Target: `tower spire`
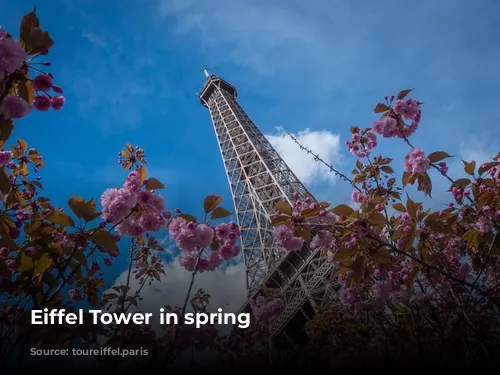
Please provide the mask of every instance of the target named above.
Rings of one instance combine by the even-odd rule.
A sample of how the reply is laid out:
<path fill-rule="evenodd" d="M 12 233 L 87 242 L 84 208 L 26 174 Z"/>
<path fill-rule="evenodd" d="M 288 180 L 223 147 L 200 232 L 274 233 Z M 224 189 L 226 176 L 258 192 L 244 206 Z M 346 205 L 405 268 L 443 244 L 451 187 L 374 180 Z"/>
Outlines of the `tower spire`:
<path fill-rule="evenodd" d="M 203 72 L 206 78 L 208 78 L 210 75 L 207 69 L 205 68 L 203 68 Z"/>
<path fill-rule="evenodd" d="M 313 202 L 317 202 L 294 174 L 236 100 L 236 88 L 221 78 L 209 74 L 207 70 L 203 69 L 207 79 L 199 94 L 202 105 L 209 109 L 231 190 L 237 220 L 241 230 L 240 238 L 246 272 L 248 298 L 253 299 L 263 285 L 269 289 L 279 289 L 281 294 L 285 299 L 286 307 L 270 328 L 275 341 L 281 343 L 288 343 L 293 332 L 298 342 L 309 340 L 304 330 L 295 328 L 295 324 L 305 325 L 309 315 L 313 316 L 317 305 L 334 293 L 336 284 L 329 282 L 333 265 L 322 252 L 320 247 L 313 250 L 306 244 L 298 251 L 287 252 L 276 244 L 273 234 L 274 228 L 269 218 L 276 212 L 275 205 L 282 201 L 293 207 L 296 191 L 303 199 L 308 195 Z M 241 310 L 246 312 L 250 307 L 248 300 Z"/>

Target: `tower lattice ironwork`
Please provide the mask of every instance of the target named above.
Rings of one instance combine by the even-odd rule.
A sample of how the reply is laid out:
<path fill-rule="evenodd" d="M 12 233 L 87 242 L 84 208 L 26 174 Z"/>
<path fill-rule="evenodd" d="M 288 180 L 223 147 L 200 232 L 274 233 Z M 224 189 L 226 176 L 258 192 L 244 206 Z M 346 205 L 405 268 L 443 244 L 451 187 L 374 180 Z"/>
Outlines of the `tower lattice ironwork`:
<path fill-rule="evenodd" d="M 289 353 L 290 346 L 304 344 L 308 339 L 302 328 L 307 320 L 314 316 L 314 307 L 335 291 L 335 285 L 327 281 L 332 271 L 332 264 L 321 256 L 319 250 L 312 250 L 305 244 L 299 252 L 287 252 L 279 247 L 274 240 L 270 219 L 274 212 L 276 203 L 283 201 L 290 203 L 293 193 L 297 192 L 303 197 L 307 194 L 314 198 L 290 169 L 238 103 L 236 87 L 221 78 L 205 71 L 206 81 L 198 95 L 203 106 L 209 109 L 231 191 L 237 218 L 241 231 L 241 244 L 246 271 L 248 300 L 254 297 L 261 285 L 271 288 L 278 288 L 285 299 L 286 307 L 270 328 L 275 346 Z M 241 309 L 248 309 L 248 301 Z"/>

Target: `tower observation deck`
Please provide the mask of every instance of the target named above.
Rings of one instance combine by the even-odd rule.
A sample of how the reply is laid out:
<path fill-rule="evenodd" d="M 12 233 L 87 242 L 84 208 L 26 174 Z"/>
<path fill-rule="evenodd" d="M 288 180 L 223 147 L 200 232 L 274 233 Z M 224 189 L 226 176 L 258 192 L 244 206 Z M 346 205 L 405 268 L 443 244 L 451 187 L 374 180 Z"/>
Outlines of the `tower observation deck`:
<path fill-rule="evenodd" d="M 232 84 L 204 69 L 206 81 L 198 95 L 202 105 L 209 109 L 210 114 L 230 187 L 238 223 L 241 229 L 241 244 L 246 272 L 248 301 L 257 294 L 261 285 L 279 290 L 285 299 L 285 309 L 270 328 L 274 347 L 287 354 L 294 346 L 306 343 L 309 339 L 302 329 L 305 323 L 314 316 L 314 307 L 319 304 L 327 297 L 335 293 L 336 285 L 331 282 L 332 266 L 320 253 L 319 249 L 313 250 L 306 244 L 298 252 L 287 252 L 275 243 L 270 218 L 274 213 L 276 203 L 284 201 L 290 204 L 293 193 L 297 192 L 303 197 L 307 194 L 316 201 L 282 159 L 237 102 L 237 90 Z M 241 310 L 247 310 L 249 306 L 247 301 Z"/>

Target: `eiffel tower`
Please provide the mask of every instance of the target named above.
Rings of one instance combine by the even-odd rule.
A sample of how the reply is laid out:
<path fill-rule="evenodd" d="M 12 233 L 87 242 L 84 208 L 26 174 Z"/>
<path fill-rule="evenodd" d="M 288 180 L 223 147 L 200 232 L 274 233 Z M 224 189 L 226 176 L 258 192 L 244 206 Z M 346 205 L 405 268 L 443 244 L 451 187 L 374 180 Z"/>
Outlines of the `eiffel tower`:
<path fill-rule="evenodd" d="M 270 328 L 271 338 L 271 347 L 275 355 L 282 358 L 287 356 L 297 348 L 307 343 L 309 339 L 303 328 L 307 321 L 314 317 L 315 307 L 335 294 L 335 284 L 331 282 L 332 264 L 323 257 L 318 249 L 313 250 L 306 244 L 298 252 L 287 252 L 275 243 L 270 218 L 274 213 L 276 203 L 285 201 L 290 204 L 293 193 L 298 192 L 301 197 L 308 195 L 316 201 L 294 174 L 237 102 L 237 90 L 233 85 L 204 69 L 206 81 L 198 95 L 202 104 L 209 110 L 231 191 L 238 223 L 241 229 L 241 244 L 246 272 L 248 299 L 240 311 L 249 311 L 249 301 L 258 294 L 261 286 L 278 289 L 285 299 L 285 309 Z"/>

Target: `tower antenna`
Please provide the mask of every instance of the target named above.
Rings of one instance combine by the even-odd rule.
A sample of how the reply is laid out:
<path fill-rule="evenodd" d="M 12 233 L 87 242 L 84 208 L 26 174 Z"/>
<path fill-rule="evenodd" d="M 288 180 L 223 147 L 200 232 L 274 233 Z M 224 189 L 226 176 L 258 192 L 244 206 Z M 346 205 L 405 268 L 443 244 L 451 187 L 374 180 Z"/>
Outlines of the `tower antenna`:
<path fill-rule="evenodd" d="M 210 75 L 207 69 L 205 68 L 203 68 L 203 72 L 207 78 L 210 76 Z"/>

